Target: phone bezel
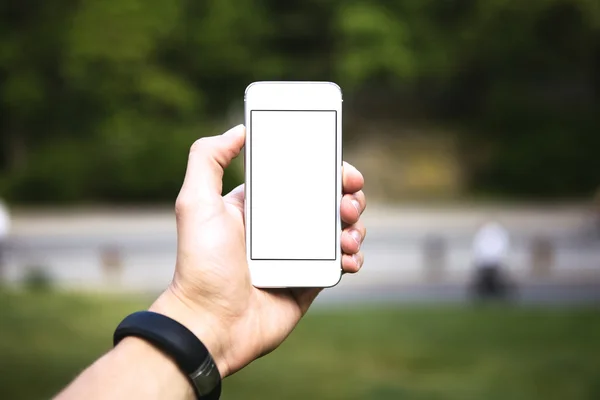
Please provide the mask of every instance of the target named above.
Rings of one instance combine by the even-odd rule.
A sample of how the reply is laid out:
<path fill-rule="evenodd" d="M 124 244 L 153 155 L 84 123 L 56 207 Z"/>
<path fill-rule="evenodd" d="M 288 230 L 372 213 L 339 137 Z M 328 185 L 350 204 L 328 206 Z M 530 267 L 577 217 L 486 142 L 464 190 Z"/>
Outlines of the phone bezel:
<path fill-rule="evenodd" d="M 336 176 L 336 247 L 335 260 L 255 260 L 250 259 L 251 206 L 250 197 L 246 196 L 245 206 L 246 224 L 246 257 L 249 267 L 252 284 L 257 287 L 266 288 L 299 287 L 333 287 L 340 281 L 342 272 L 341 263 L 341 248 L 340 244 L 341 234 L 340 205 L 342 194 L 342 93 L 338 85 L 331 82 L 288 82 L 262 81 L 250 84 L 246 89 L 244 98 L 245 104 L 246 143 L 244 153 L 244 160 L 246 188 L 245 193 L 249 193 L 252 185 L 250 178 L 251 172 L 251 137 L 250 114 L 252 110 L 297 111 L 336 111 L 337 120 L 336 125 L 336 157 L 339 164 Z"/>

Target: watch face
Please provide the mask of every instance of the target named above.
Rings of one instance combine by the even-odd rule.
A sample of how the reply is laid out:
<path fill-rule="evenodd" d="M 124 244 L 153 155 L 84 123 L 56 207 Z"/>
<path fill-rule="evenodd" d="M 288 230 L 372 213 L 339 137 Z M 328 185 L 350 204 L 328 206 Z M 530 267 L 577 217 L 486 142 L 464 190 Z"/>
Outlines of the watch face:
<path fill-rule="evenodd" d="M 206 359 L 201 364 L 196 371 L 189 375 L 190 378 L 197 392 L 201 396 L 206 396 L 218 387 L 220 393 L 220 374 L 211 356 L 209 354 Z"/>

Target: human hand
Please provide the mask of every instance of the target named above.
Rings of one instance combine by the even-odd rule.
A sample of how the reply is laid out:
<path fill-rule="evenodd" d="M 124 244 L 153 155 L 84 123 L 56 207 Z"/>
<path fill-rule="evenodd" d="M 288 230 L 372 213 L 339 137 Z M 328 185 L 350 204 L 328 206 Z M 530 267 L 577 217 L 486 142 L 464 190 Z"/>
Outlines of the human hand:
<path fill-rule="evenodd" d="M 203 138 L 194 143 L 190 151 L 185 179 L 176 202 L 176 213 L 178 241 L 176 270 L 172 282 L 151 307 L 151 311 L 158 312 L 177 320 L 193 332 L 207 347 L 213 357 L 222 377 L 230 375 L 261 356 L 275 349 L 291 332 L 321 290 L 317 288 L 262 290 L 252 286 L 246 257 L 244 205 L 244 184 L 224 196 L 221 195 L 224 170 L 243 148 L 245 139 L 245 128 L 241 125 L 221 135 Z M 362 175 L 351 165 L 343 163 L 343 195 L 340 212 L 344 227 L 341 239 L 343 272 L 357 273 L 363 263 L 363 255 L 359 249 L 367 231 L 359 219 L 366 206 L 366 200 L 362 189 L 364 182 Z"/>

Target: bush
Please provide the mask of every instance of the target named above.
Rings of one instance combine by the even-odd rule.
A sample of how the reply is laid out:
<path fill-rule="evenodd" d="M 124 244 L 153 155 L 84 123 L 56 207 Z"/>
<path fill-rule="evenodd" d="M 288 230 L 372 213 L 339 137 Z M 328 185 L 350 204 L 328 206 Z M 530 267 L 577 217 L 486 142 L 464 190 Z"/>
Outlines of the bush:
<path fill-rule="evenodd" d="M 183 181 L 190 146 L 205 129 L 190 128 L 186 131 L 167 126 L 148 126 L 148 122 L 137 125 L 131 120 L 123 132 L 119 133 L 112 129 L 112 135 L 99 135 L 77 141 L 67 140 L 42 146 L 29 158 L 27 167 L 20 173 L 7 177 L 3 185 L 8 199 L 14 202 L 34 204 L 87 202 L 124 203 L 149 203 L 174 202 Z M 241 172 L 235 168 L 228 168 L 224 177 L 223 192 L 230 190 L 243 180 Z"/>
<path fill-rule="evenodd" d="M 53 286 L 53 280 L 49 272 L 45 269 L 41 267 L 37 266 L 32 266 L 34 267 L 29 267 L 27 272 L 23 278 L 23 287 L 27 290 L 33 292 L 47 292 L 51 290 Z"/>

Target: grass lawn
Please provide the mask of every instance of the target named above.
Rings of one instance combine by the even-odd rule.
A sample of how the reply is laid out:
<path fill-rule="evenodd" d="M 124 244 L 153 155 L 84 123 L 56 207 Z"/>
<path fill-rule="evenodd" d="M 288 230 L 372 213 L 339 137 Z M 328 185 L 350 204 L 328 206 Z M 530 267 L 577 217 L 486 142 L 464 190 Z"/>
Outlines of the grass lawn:
<path fill-rule="evenodd" d="M 464 399 L 509 400 L 528 399 L 600 399 L 600 311 L 592 309 L 556 308 L 551 309 L 494 307 L 480 308 L 440 306 L 377 307 L 327 310 L 312 310 L 284 345 L 270 355 L 259 360 L 224 382 L 223 399 Z M 57 294 L 0 293 L 0 399 L 48 399 L 85 366 L 110 347 L 113 328 L 129 312 L 146 307 L 150 302 L 139 298 L 114 298 Z"/>

